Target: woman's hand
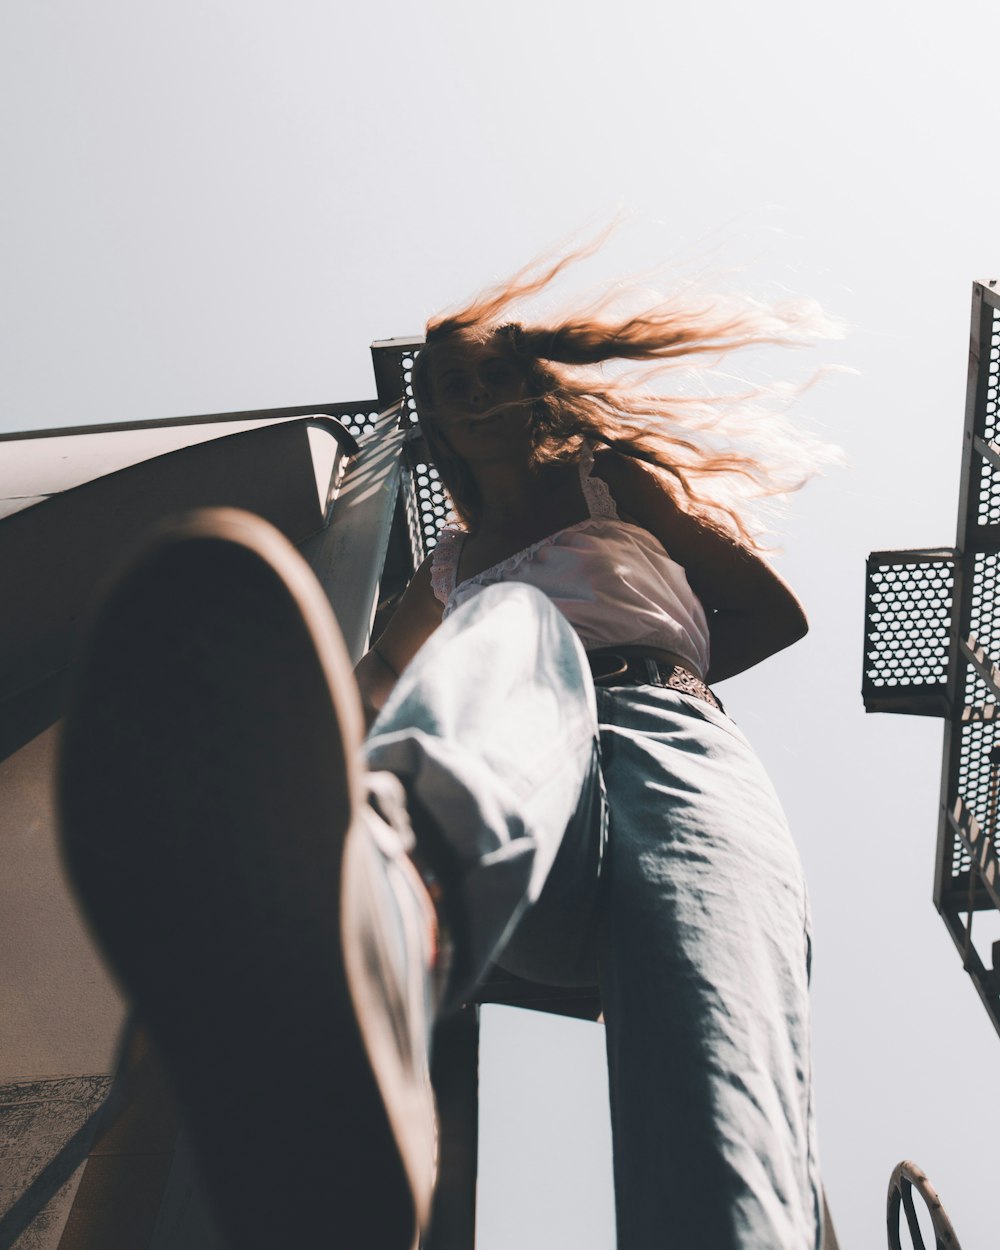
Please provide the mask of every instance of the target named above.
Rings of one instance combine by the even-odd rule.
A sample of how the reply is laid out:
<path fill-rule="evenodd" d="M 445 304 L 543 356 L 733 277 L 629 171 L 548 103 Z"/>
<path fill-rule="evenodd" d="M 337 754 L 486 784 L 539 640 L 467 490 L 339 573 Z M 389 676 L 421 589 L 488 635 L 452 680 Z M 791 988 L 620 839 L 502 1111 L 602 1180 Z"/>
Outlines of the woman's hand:
<path fill-rule="evenodd" d="M 393 690 L 399 675 L 426 640 L 441 622 L 443 606 L 433 593 L 430 577 L 431 559 L 428 555 L 414 575 L 401 598 L 387 626 L 375 644 L 358 663 L 355 670 L 367 727 L 371 725 Z"/>
<path fill-rule="evenodd" d="M 598 453 L 594 470 L 608 485 L 623 517 L 650 531 L 685 571 L 690 585 L 707 611 L 712 655 L 706 680 L 717 682 L 751 667 L 803 637 L 809 628 L 803 608 L 790 588 L 765 560 L 747 547 L 680 509 L 663 483 L 638 461 L 612 452 Z"/>

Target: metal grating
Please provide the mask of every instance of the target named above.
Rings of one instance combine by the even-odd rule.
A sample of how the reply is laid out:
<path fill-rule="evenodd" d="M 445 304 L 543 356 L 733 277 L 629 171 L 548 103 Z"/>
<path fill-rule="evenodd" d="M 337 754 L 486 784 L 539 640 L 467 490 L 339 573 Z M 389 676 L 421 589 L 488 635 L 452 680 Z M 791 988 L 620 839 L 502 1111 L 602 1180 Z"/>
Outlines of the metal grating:
<path fill-rule="evenodd" d="M 998 378 L 1000 371 L 1000 311 L 992 307 L 983 336 L 984 343 L 987 347 L 985 363 L 984 392 L 982 399 L 982 417 L 981 432 L 983 437 L 990 441 L 997 441 L 998 431 Z"/>
<path fill-rule="evenodd" d="M 441 529 L 451 513 L 451 506 L 437 471 L 433 465 L 425 461 L 414 464 L 414 481 L 419 510 L 421 531 L 425 548 L 428 552 L 435 546 Z"/>
<path fill-rule="evenodd" d="M 998 379 L 1000 375 L 1000 310 L 989 304 L 989 296 L 996 298 L 996 292 L 988 291 L 981 311 L 978 348 L 980 355 L 976 372 L 974 406 L 972 425 L 972 462 L 976 467 L 970 471 L 970 485 L 974 484 L 974 494 L 968 501 L 966 527 L 967 546 L 972 546 L 974 533 L 1000 524 L 1000 413 L 998 409 Z"/>
<path fill-rule="evenodd" d="M 945 715 L 946 708 L 948 660 L 955 577 L 955 553 L 949 549 L 929 551 L 873 553 L 868 559 L 863 687 L 865 706 L 868 711 L 903 711 L 913 714 Z"/>
<path fill-rule="evenodd" d="M 356 439 L 368 433 L 375 425 L 379 415 L 378 411 L 374 405 L 354 411 L 338 413 L 338 418 Z"/>
<path fill-rule="evenodd" d="M 383 407 L 402 398 L 404 402 L 404 424 L 413 424 L 417 421 L 413 402 L 411 381 L 413 364 L 424 341 L 422 337 L 408 337 L 375 341 L 371 347 L 378 396 Z"/>
<path fill-rule="evenodd" d="M 988 438 L 996 439 L 998 430 L 998 418 L 1000 414 L 998 410 L 998 385 L 1000 385 L 1000 308 L 993 306 L 991 310 L 991 318 L 988 331 L 989 345 L 986 385 L 986 393 L 984 397 L 984 411 Z"/>
<path fill-rule="evenodd" d="M 993 943 L 990 968 L 972 938 L 975 914 L 1000 905 L 1000 869 L 996 854 L 1000 787 L 1000 509 L 1000 295 L 993 287 L 976 282 L 973 291 L 968 381 L 956 550 L 878 553 L 869 557 L 863 687 L 866 710 L 942 715 L 945 727 L 934 901 L 995 1027 L 1000 1033 L 1000 943 Z"/>
<path fill-rule="evenodd" d="M 401 352 L 400 359 L 400 368 L 403 386 L 404 413 L 410 424 L 417 424 L 417 418 L 412 386 L 412 372 L 418 349 L 406 349 Z"/>
<path fill-rule="evenodd" d="M 419 512 L 419 523 L 425 550 L 429 551 L 436 545 L 440 531 L 451 514 L 451 505 L 437 469 L 427 458 L 423 442 L 418 439 L 413 444 L 413 477 Z M 402 388 L 404 421 L 419 429 L 412 389 L 412 369 L 419 347 L 407 347 L 400 352 L 399 365 Z"/>
<path fill-rule="evenodd" d="M 972 574 L 970 592 L 969 630 L 990 655 L 1000 656 L 1000 613 L 1000 552 L 975 553 L 972 562 Z"/>
<path fill-rule="evenodd" d="M 957 758 L 952 788 L 981 826 L 986 827 L 990 820 L 989 800 L 991 767 L 988 756 L 997 741 L 997 732 L 1000 727 L 1000 707 L 995 689 L 966 657 L 957 678 L 960 685 L 965 718 L 958 733 Z M 971 559 L 971 576 L 967 576 L 968 633 L 987 658 L 1000 656 L 1000 552 L 976 552 Z M 964 844 L 957 837 L 950 866 L 953 880 L 969 871 L 969 855 Z"/>
<path fill-rule="evenodd" d="M 410 445 L 410 458 L 418 513 L 417 524 L 423 549 L 426 553 L 435 546 L 441 529 L 451 513 L 451 506 L 437 470 L 428 460 L 424 445 L 420 439 L 412 388 L 412 370 L 417 355 L 423 344 L 422 338 L 380 340 L 371 347 L 380 401 L 384 403 L 402 400 L 401 422 L 414 429 L 414 438 Z"/>
<path fill-rule="evenodd" d="M 959 731 L 957 775 L 954 784 L 954 794 L 961 796 L 966 807 L 982 827 L 987 827 L 990 817 L 990 793 L 991 765 L 988 757 L 996 741 L 996 721 L 977 720 L 963 725 Z M 950 859 L 949 874 L 953 881 L 969 871 L 969 855 L 963 843 L 956 836 Z M 971 707 L 996 707 L 996 700 L 979 677 L 975 676 L 967 690 Z"/>

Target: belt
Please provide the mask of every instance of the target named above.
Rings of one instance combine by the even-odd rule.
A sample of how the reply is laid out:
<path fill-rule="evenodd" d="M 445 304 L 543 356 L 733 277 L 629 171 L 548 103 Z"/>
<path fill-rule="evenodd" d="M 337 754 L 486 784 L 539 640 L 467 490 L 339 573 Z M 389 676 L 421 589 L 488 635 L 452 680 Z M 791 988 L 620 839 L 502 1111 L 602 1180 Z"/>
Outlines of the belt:
<path fill-rule="evenodd" d="M 603 687 L 649 685 L 678 690 L 701 700 L 724 712 L 723 705 L 707 684 L 684 667 L 650 657 L 625 656 L 615 651 L 601 651 L 587 653 L 595 685 Z"/>

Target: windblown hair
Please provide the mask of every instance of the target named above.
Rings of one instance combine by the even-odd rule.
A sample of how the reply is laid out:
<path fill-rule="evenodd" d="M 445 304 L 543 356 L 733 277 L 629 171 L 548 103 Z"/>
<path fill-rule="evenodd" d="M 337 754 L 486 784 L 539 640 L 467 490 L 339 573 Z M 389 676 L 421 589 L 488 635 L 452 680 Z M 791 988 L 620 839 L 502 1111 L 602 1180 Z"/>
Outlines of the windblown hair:
<path fill-rule="evenodd" d="M 483 507 L 472 472 L 450 448 L 435 417 L 431 365 L 439 347 L 492 341 L 517 361 L 528 384 L 534 464 L 579 460 L 585 442 L 644 462 L 664 482 L 679 507 L 754 548 L 763 547 L 760 501 L 796 490 L 838 453 L 792 425 L 785 411 L 804 386 L 743 387 L 721 394 L 706 388 L 705 381 L 724 377 L 715 366 L 733 350 L 765 344 L 798 345 L 840 335 L 840 328 L 809 301 L 773 307 L 742 301 L 649 297 L 639 311 L 621 311 L 623 292 L 613 289 L 579 311 L 539 324 L 510 319 L 513 307 L 543 291 L 568 266 L 594 251 L 601 241 L 552 262 L 530 265 L 457 311 L 431 318 L 426 327 L 426 344 L 416 359 L 412 380 L 416 408 L 429 449 L 460 520 L 474 532 Z M 687 376 L 687 393 L 664 394 L 650 384 L 680 370 Z"/>

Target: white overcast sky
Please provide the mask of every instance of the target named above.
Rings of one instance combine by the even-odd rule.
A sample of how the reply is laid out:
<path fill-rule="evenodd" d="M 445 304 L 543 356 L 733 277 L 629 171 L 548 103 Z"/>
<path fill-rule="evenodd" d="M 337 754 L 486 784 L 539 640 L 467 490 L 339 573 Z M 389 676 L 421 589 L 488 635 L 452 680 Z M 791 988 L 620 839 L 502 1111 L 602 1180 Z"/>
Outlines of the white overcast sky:
<path fill-rule="evenodd" d="M 860 698 L 864 557 L 870 549 L 950 544 L 954 537 L 972 279 L 1000 276 L 995 60 L 1000 14 L 994 0 L 898 5 L 873 0 L 665 3 L 661 0 L 529 0 L 359 4 L 312 0 L 6 0 L 0 9 L 2 128 L 0 429 L 14 430 L 371 397 L 370 340 L 419 332 L 426 315 L 508 272 L 575 230 L 596 228 L 624 209 L 626 222 L 584 274 L 590 282 L 667 262 L 679 271 L 740 268 L 726 280 L 757 296 L 808 295 L 856 327 L 851 338 L 805 357 L 769 356 L 775 374 L 835 361 L 857 369 L 813 391 L 806 407 L 850 460 L 795 500 L 779 565 L 803 596 L 814 626 L 808 640 L 721 692 L 760 750 L 785 800 L 811 880 L 815 923 L 815 1060 L 826 1184 L 844 1250 L 882 1244 L 885 1188 L 893 1164 L 911 1156 L 931 1174 L 966 1246 L 995 1241 L 996 1136 L 989 1112 L 1000 1045 L 931 902 L 941 728 L 936 721 L 864 716 Z M 480 1250 L 611 1250 L 610 1177 L 599 1029 L 493 1011 L 484 1047 Z"/>

